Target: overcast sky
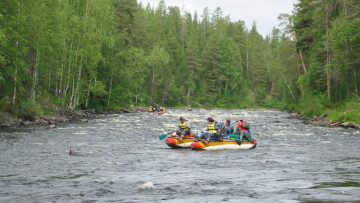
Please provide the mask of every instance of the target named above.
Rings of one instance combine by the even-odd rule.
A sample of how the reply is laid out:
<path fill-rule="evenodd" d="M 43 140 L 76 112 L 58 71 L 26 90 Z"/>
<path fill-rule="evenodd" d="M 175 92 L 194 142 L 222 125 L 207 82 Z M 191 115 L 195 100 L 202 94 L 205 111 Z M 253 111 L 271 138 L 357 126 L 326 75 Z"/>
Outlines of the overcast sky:
<path fill-rule="evenodd" d="M 230 16 L 230 20 L 234 22 L 240 20 L 245 21 L 246 27 L 251 27 L 253 21 L 257 22 L 256 23 L 258 32 L 265 37 L 265 36 L 269 34 L 274 26 L 278 26 L 279 22 L 277 19 L 280 13 L 286 13 L 291 14 L 293 10 L 293 4 L 298 2 L 295 0 L 165 0 L 166 6 L 177 6 L 181 9 L 191 12 L 193 14 L 196 10 L 200 18 L 204 8 L 208 7 L 211 13 L 218 7 L 222 9 L 224 16 Z M 156 8 L 160 0 L 137 0 L 142 3 L 144 7 L 149 3 Z"/>

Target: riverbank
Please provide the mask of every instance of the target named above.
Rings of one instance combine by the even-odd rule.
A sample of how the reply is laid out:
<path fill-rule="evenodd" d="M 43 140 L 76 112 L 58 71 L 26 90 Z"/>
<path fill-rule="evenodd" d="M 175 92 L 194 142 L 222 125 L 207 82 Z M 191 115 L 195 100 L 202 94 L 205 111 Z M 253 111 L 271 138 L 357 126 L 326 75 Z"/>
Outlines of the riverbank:
<path fill-rule="evenodd" d="M 44 125 L 48 125 L 52 127 L 57 124 L 60 123 L 78 121 L 87 122 L 87 118 L 88 119 L 95 117 L 95 115 L 103 113 L 109 113 L 111 112 L 107 112 L 99 111 L 94 109 L 91 109 L 87 110 L 83 110 L 65 113 L 66 114 L 60 114 L 55 116 L 51 116 L 43 115 L 40 116 L 34 120 L 25 120 L 27 119 L 16 118 L 9 114 L 6 114 L 4 117 L 0 122 L 0 127 L 3 128 L 8 128 L 22 126 Z"/>
<path fill-rule="evenodd" d="M 42 115 L 38 118 L 33 121 L 16 118 L 9 114 L 2 115 L 3 119 L 0 122 L 0 128 L 8 128 L 22 126 L 44 125 L 48 125 L 49 128 L 53 128 L 56 127 L 56 124 L 70 122 L 78 122 L 76 121 L 84 122 L 88 122 L 88 119 L 94 118 L 98 115 L 105 114 L 133 113 L 140 112 L 146 112 L 148 108 L 144 107 L 135 107 L 133 106 L 128 109 L 123 108 L 123 109 L 117 111 L 113 110 L 100 110 L 94 109 L 80 110 L 59 114 L 55 116 Z M 332 127 L 336 126 L 339 127 L 360 129 L 360 125 L 354 122 L 340 121 L 334 121 L 328 120 L 328 114 L 324 114 L 319 116 L 309 116 L 303 115 L 299 112 L 289 111 L 290 115 L 290 118 L 299 119 L 304 121 L 304 123 L 326 127 Z M 193 108 L 185 107 L 180 107 L 187 111 L 191 111 Z M 193 109 L 197 109 L 196 107 Z"/>
<path fill-rule="evenodd" d="M 360 125 L 354 122 L 348 122 L 338 121 L 334 122 L 327 120 L 326 119 L 328 115 L 326 114 L 322 114 L 324 115 L 309 117 L 311 116 L 306 116 L 296 112 L 291 113 L 290 111 L 291 114 L 290 117 L 293 118 L 297 119 L 304 120 L 304 123 L 309 124 L 311 124 L 326 127 L 333 127 L 335 126 L 347 128 L 351 128 L 360 129 Z"/>
<path fill-rule="evenodd" d="M 329 104 L 325 104 L 321 102 L 315 98 L 314 101 L 305 99 L 301 102 L 296 104 L 292 104 L 288 105 L 283 108 L 284 110 L 288 110 L 293 113 L 291 117 L 301 119 L 306 123 L 312 124 L 329 127 L 336 126 L 348 128 L 353 128 L 360 129 L 360 98 L 350 98 L 344 101 L 336 103 Z"/>
<path fill-rule="evenodd" d="M 122 109 L 117 111 L 113 110 L 106 110 L 88 109 L 84 110 L 70 111 L 53 116 L 46 115 L 42 115 L 37 118 L 33 120 L 28 120 L 14 117 L 13 115 L 7 113 L 2 115 L 2 119 L 0 121 L 0 128 L 9 128 L 21 126 L 47 125 L 48 125 L 48 128 L 55 128 L 57 123 L 76 122 L 78 121 L 83 122 L 88 122 L 88 119 L 94 118 L 98 115 L 103 114 L 110 114 L 129 113 L 133 113 L 141 111 L 146 111 L 146 108 L 136 107 L 132 107 L 129 109 Z"/>

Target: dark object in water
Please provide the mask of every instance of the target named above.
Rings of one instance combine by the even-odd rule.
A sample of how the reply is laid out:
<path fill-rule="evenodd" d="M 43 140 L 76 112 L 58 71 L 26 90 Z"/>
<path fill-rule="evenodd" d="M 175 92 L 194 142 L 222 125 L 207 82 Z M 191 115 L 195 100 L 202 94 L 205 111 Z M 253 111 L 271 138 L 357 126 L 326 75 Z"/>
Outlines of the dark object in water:
<path fill-rule="evenodd" d="M 56 125 L 52 124 L 50 125 L 48 125 L 47 129 L 52 129 L 57 128 Z"/>
<path fill-rule="evenodd" d="M 78 153 L 73 150 L 70 150 L 69 155 L 74 156 L 85 156 Z"/>

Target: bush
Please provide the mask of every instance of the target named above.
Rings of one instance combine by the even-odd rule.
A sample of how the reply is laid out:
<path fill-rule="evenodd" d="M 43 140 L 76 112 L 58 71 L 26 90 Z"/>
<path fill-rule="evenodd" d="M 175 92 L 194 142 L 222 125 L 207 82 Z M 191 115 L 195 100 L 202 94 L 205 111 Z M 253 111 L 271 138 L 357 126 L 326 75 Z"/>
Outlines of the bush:
<path fill-rule="evenodd" d="M 23 118 L 23 119 L 32 121 L 36 119 L 38 117 L 43 114 L 43 112 L 40 105 L 35 102 L 36 101 L 30 100 L 25 100 L 27 101 L 23 101 L 19 106 L 17 114 L 19 118 Z"/>
<path fill-rule="evenodd" d="M 256 105 L 256 99 L 255 94 L 251 91 L 247 91 L 245 95 L 241 97 L 243 97 L 244 98 L 242 104 L 243 107 L 245 108 L 249 108 Z"/>
<path fill-rule="evenodd" d="M 343 102 L 334 104 L 330 110 L 329 108 L 329 114 L 326 120 L 330 120 L 334 122 L 340 121 L 349 122 L 355 122 L 359 124 L 360 124 L 360 98 L 352 98 Z"/>
<path fill-rule="evenodd" d="M 323 105 L 321 103 L 321 99 L 314 95 L 309 95 L 304 98 L 300 100 L 300 103 L 297 110 L 298 111 L 302 114 L 304 115 L 311 116 L 317 115 L 321 115 L 324 109 Z"/>
<path fill-rule="evenodd" d="M 11 109 L 10 98 L 7 96 L 0 98 L 0 111 L 4 112 L 12 110 Z"/>

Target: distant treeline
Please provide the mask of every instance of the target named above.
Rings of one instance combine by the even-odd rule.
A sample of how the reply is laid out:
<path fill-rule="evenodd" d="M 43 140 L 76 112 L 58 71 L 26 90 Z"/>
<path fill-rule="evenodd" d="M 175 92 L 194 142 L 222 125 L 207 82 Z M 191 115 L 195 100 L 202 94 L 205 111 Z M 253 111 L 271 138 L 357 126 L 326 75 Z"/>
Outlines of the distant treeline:
<path fill-rule="evenodd" d="M 297 110 L 307 114 L 319 114 L 325 109 L 344 101 L 359 103 L 360 71 L 360 0 L 300 0 L 296 6 L 293 15 L 280 14 L 279 18 L 283 24 L 280 28 L 276 28 L 265 38 L 258 33 L 255 22 L 249 30 L 243 21 L 233 22 L 218 8 L 212 12 L 205 8 L 201 14 L 180 11 L 179 7 L 168 7 L 161 1 L 156 8 L 139 4 L 133 0 L 0 0 L 0 111 L 20 116 L 46 114 L 50 114 L 57 110 L 72 110 L 83 108 L 112 109 L 116 110 L 131 105 L 140 105 L 158 104 L 166 106 L 185 106 L 199 103 L 207 106 L 237 108 L 265 107 Z"/>

